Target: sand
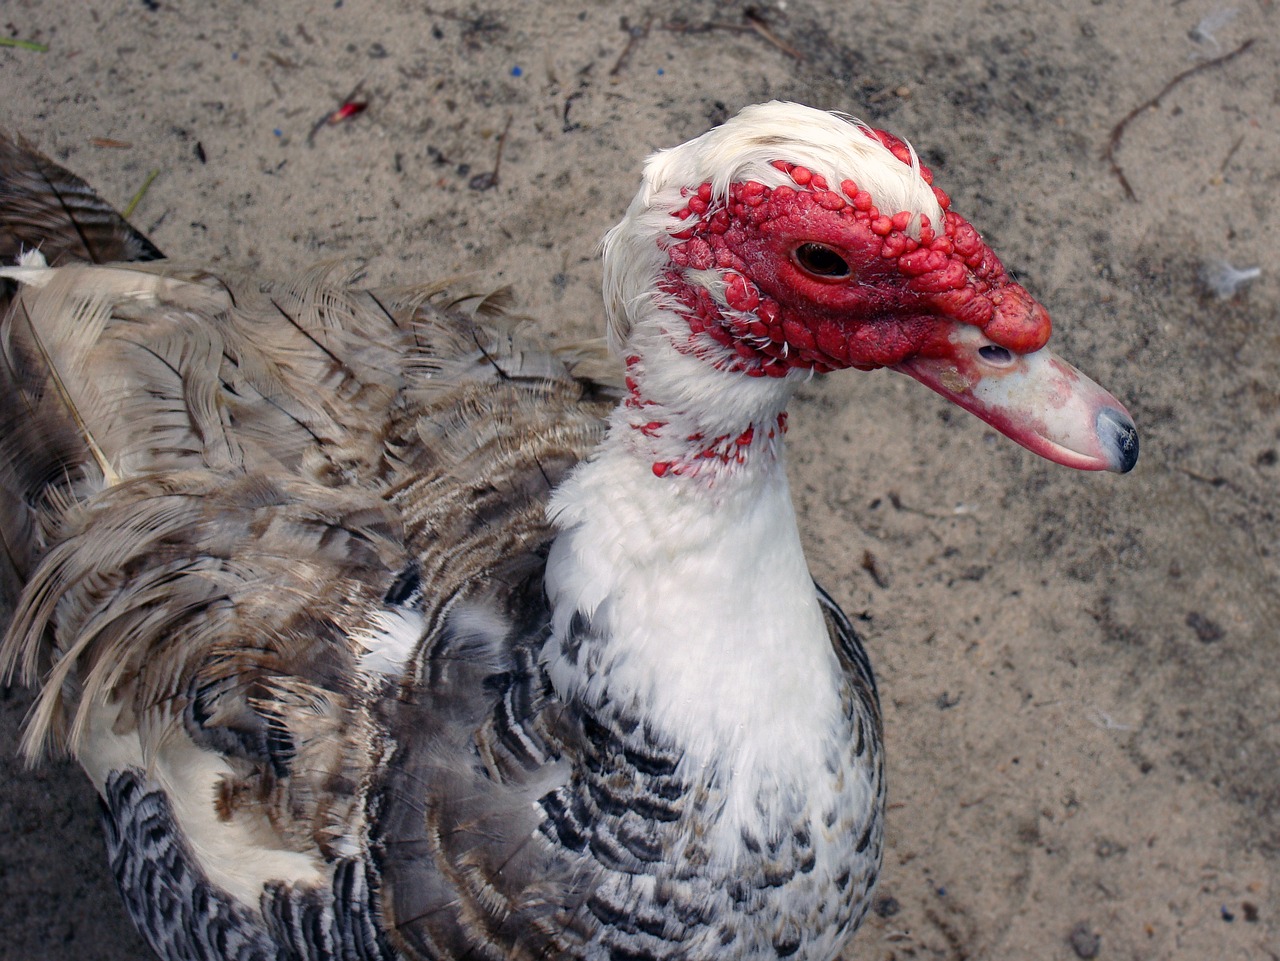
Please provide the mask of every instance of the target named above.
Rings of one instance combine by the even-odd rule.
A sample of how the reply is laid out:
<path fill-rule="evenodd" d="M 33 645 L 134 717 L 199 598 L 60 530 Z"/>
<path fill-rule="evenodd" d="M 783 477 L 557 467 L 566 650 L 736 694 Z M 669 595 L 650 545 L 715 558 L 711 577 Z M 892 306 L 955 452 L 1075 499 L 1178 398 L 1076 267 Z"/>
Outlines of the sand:
<path fill-rule="evenodd" d="M 1040 461 L 906 379 L 888 373 L 831 375 L 806 386 L 792 410 L 791 474 L 812 570 L 858 622 L 877 669 L 884 703 L 891 784 L 888 852 L 875 910 L 848 954 L 857 959 L 1280 959 L 1280 646 L 1275 633 L 1280 526 L 1272 503 L 1280 468 L 1277 167 L 1280 73 L 1275 0 L 1249 0 L 1234 11 L 1205 1 L 982 2 L 562 3 L 280 2 L 10 0 L 0 9 L 0 34 L 47 44 L 47 52 L 0 47 L 0 125 L 24 134 L 123 207 L 153 170 L 160 171 L 132 218 L 175 258 L 282 275 L 322 260 L 366 258 L 370 280 L 396 282 L 472 272 L 483 285 L 511 284 L 521 307 L 561 339 L 600 329 L 596 242 L 629 201 L 644 154 L 695 135 L 750 102 L 779 97 L 847 111 L 911 139 L 964 213 L 1055 316 L 1054 346 L 1126 401 L 1142 430 L 1143 460 L 1130 476 L 1080 474 Z M 0 807 L 0 958 L 115 960 L 149 957 L 124 916 L 105 866 L 91 788 L 70 763 L 26 771 L 13 754 L 27 694 L 4 694 Z M 1200 279 L 1204 263 L 1263 268 L 1260 277 L 1221 298 Z M 364 114 L 311 132 L 317 121 L 350 97 L 369 104 Z"/>

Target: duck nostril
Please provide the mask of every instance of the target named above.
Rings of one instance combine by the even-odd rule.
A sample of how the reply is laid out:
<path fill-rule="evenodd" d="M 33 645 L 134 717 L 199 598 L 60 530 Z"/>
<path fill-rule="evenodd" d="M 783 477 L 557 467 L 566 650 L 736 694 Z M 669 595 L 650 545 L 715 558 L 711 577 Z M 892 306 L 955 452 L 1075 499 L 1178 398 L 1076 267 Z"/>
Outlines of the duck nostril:
<path fill-rule="evenodd" d="M 987 345 L 979 348 L 978 353 L 985 362 L 1000 367 L 1007 366 L 1013 362 L 1013 355 L 1009 349 L 996 345 Z"/>

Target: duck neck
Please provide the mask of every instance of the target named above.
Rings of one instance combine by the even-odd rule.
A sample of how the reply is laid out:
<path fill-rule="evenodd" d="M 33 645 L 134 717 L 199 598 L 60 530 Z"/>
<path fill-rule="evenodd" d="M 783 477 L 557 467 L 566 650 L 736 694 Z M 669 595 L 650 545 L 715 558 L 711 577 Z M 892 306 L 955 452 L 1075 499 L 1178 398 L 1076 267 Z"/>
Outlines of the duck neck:
<path fill-rule="evenodd" d="M 735 776 L 796 756 L 795 743 L 816 741 L 838 714 L 837 666 L 801 547 L 785 472 L 781 423 L 789 387 L 785 381 L 719 373 L 701 382 L 671 368 L 700 362 L 674 351 L 657 364 L 649 354 L 629 355 L 629 398 L 615 412 L 606 441 L 555 493 L 550 512 L 559 531 L 548 562 L 546 584 L 553 611 L 553 632 L 545 654 L 551 678 L 561 696 L 587 710 L 641 719 L 661 740 L 678 745 L 689 762 L 734 767 Z"/>
<path fill-rule="evenodd" d="M 701 359 L 677 348 L 664 338 L 646 350 L 634 349 L 626 354 L 627 396 L 614 413 L 605 445 L 644 463 L 655 477 L 677 479 L 709 489 L 750 481 L 781 468 L 786 419 L 785 407 L 794 389 L 793 379 L 755 378 L 711 368 Z"/>

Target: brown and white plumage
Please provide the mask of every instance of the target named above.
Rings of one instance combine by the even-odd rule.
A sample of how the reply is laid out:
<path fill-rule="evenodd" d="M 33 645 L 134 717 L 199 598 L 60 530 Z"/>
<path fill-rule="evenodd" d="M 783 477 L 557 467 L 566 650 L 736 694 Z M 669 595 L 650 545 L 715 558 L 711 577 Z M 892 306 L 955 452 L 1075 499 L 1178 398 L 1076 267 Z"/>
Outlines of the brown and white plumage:
<path fill-rule="evenodd" d="M 26 749 L 69 748 L 105 798 L 109 855 L 128 908 L 162 958 L 832 959 L 863 918 L 880 861 L 884 788 L 878 700 L 866 656 L 843 615 L 809 580 L 790 504 L 783 458 L 784 404 L 814 370 L 896 365 L 1052 459 L 1095 468 L 1132 466 L 1137 438 L 1118 403 L 1042 349 L 1048 315 L 1003 270 L 899 141 L 808 108 L 770 103 L 651 161 L 641 193 L 606 245 L 610 332 L 628 374 L 617 390 L 587 376 L 594 357 L 546 352 L 489 301 L 451 301 L 439 288 L 362 292 L 329 267 L 289 284 L 261 284 L 166 263 L 48 267 L 35 255 L 0 273 L 23 284 L 0 329 L 0 526 L 18 602 L 3 654 L 40 691 Z M 44 212 L 50 258 L 91 259 L 56 215 L 59 169 L 20 146 L 6 146 L 0 185 Z M 124 239 L 115 256 L 146 258 L 155 248 L 87 201 Z M 39 241 L 15 226 L 12 246 Z"/>

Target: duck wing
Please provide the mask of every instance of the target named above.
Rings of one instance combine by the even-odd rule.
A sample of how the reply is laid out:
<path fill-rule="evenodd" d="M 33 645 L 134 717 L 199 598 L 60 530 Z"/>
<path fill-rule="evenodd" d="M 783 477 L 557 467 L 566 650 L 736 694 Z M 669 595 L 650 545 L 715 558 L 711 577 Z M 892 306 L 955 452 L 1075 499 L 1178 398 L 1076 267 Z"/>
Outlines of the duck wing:
<path fill-rule="evenodd" d="M 46 267 L 31 257 L 5 274 L 24 283 L 0 327 L 0 480 L 6 587 L 16 607 L 1 651 L 5 670 L 41 687 L 24 739 L 28 754 L 67 749 L 78 758 L 105 799 L 111 860 L 130 911 L 161 957 L 274 957 L 284 946 L 304 957 L 390 957 L 375 911 L 375 851 L 397 845 L 395 833 L 375 824 L 369 804 L 393 791 L 399 703 L 428 704 L 429 750 L 438 755 L 465 741 L 483 767 L 486 719 L 505 695 L 522 696 L 537 715 L 548 696 L 531 659 L 549 619 L 540 576 L 550 535 L 544 508 L 551 488 L 599 440 L 610 389 L 574 374 L 584 361 L 534 347 L 519 322 L 497 312 L 492 299 L 453 300 L 438 286 L 380 292 L 358 291 L 331 266 L 287 284 L 261 284 L 166 263 Z M 516 807 L 544 774 L 533 772 L 498 805 Z M 29 175 L 35 191 L 57 178 Z"/>

